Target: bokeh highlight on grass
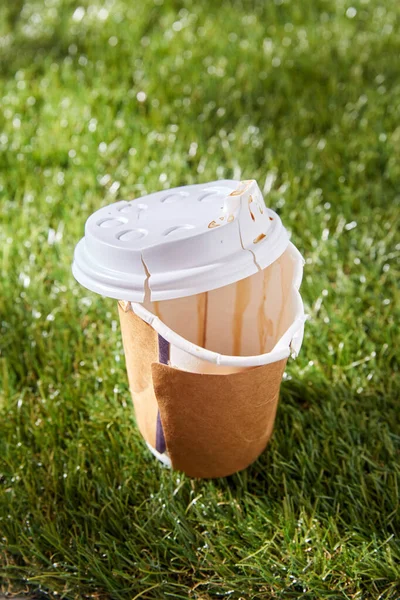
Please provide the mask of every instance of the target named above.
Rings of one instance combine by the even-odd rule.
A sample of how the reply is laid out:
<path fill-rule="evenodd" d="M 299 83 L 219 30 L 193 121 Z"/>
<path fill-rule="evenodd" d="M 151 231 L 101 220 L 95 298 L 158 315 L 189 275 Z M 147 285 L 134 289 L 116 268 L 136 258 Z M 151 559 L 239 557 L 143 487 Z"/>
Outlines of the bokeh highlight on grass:
<path fill-rule="evenodd" d="M 51 597 L 128 599 L 193 598 L 399 599 L 399 503 L 399 271 L 400 87 L 398 78 L 400 7 L 397 0 L 212 1 L 17 0 L 0 5 L 0 591 L 48 593 Z M 102 205 L 171 186 L 233 177 L 258 179 L 269 205 L 278 211 L 307 262 L 302 292 L 310 318 L 300 358 L 288 364 L 273 440 L 259 460 L 244 472 L 220 481 L 197 481 L 164 469 L 150 456 L 136 429 L 128 388 L 115 303 L 85 291 L 73 280 L 70 269 L 74 246 L 82 235 L 86 216 Z"/>

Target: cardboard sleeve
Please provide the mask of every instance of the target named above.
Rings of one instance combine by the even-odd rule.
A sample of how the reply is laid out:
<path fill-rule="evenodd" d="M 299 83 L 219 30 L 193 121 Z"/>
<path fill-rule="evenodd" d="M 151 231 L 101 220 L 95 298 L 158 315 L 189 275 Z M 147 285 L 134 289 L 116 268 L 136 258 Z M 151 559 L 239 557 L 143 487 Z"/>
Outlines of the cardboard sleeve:
<path fill-rule="evenodd" d="M 192 477 L 211 478 L 226 476 L 245 468 L 255 460 L 264 449 L 272 433 L 278 402 L 280 384 L 286 363 L 286 359 L 267 365 L 246 369 L 238 373 L 222 374 L 204 374 L 188 372 L 159 363 L 158 341 L 156 332 L 123 303 L 118 303 L 128 375 L 138 426 L 144 438 L 151 446 L 155 447 L 157 414 L 160 413 L 167 451 L 174 469 L 183 471 Z"/>

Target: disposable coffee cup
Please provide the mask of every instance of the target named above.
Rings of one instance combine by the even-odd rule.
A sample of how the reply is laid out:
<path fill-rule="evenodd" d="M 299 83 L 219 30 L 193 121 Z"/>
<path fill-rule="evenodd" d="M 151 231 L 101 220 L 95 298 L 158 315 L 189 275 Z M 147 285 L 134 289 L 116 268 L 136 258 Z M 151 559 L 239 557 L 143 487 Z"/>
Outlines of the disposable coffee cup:
<path fill-rule="evenodd" d="M 279 216 L 266 206 L 256 182 L 225 180 L 161 191 L 129 202 L 118 202 L 96 211 L 86 222 L 85 235 L 76 247 L 73 266 L 74 277 L 86 288 L 117 300 L 129 382 L 139 430 L 153 454 L 165 464 L 195 477 L 217 477 L 229 475 L 250 465 L 266 447 L 273 430 L 281 381 L 288 358 L 297 356 L 302 344 L 305 316 L 300 291 L 304 260 L 291 242 Z"/>

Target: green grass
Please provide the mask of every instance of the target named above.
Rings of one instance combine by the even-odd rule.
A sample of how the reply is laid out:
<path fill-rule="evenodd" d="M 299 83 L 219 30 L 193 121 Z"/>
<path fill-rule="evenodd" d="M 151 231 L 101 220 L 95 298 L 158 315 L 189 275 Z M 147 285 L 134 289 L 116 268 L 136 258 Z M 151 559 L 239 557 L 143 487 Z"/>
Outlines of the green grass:
<path fill-rule="evenodd" d="M 47 592 L 52 597 L 124 600 L 176 598 L 285 599 L 396 599 L 400 598 L 399 497 L 399 334 L 400 94 L 398 59 L 400 52 L 400 8 L 398 0 L 204 1 L 153 0 L 131 1 L 7 0 L 0 7 L 0 588 L 4 592 Z M 300 358 L 288 364 L 273 440 L 259 460 L 243 473 L 218 481 L 198 481 L 163 469 L 148 453 L 135 426 L 128 389 L 115 303 L 85 291 L 73 280 L 70 269 L 73 251 L 90 212 L 116 199 L 130 199 L 160 188 L 222 178 L 254 178 L 272 188 L 266 202 L 278 210 L 307 262 L 302 292 L 310 318 Z"/>

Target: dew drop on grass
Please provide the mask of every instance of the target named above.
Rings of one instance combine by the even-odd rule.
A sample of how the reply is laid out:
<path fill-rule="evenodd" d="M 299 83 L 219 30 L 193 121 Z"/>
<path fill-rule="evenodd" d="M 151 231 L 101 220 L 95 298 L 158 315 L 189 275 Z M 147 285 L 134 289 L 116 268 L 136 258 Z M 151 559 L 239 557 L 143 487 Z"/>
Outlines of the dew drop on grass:
<path fill-rule="evenodd" d="M 92 133 L 96 131 L 97 127 L 97 121 L 95 118 L 91 118 L 88 125 L 88 130 Z"/>
<path fill-rule="evenodd" d="M 118 181 L 116 181 L 110 186 L 109 191 L 112 194 L 116 194 L 116 193 L 120 187 L 120 182 Z"/>
<path fill-rule="evenodd" d="M 83 18 L 85 15 L 85 9 L 82 7 L 77 7 L 72 16 L 72 20 L 76 22 L 80 22 Z"/>
<path fill-rule="evenodd" d="M 103 21 L 107 20 L 107 19 L 109 15 L 109 11 L 105 8 L 103 7 L 99 9 L 97 13 L 97 16 L 99 20 Z"/>
<path fill-rule="evenodd" d="M 351 221 L 353 222 L 350 222 L 345 225 L 345 228 L 348 232 L 358 226 L 356 221 Z"/>
<path fill-rule="evenodd" d="M 24 288 L 28 288 L 30 284 L 31 281 L 30 276 L 24 273 L 20 273 L 19 278 L 19 280 L 22 284 Z"/>

